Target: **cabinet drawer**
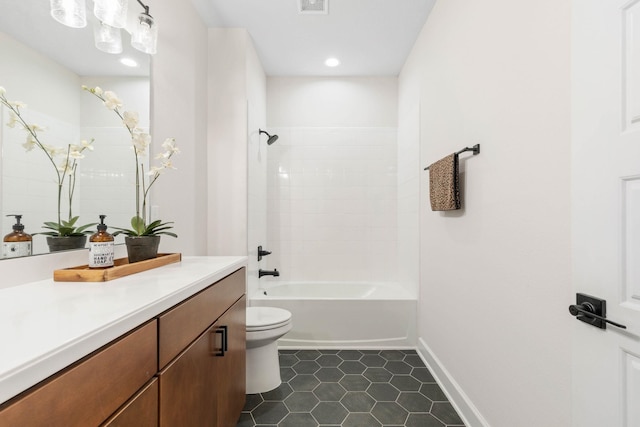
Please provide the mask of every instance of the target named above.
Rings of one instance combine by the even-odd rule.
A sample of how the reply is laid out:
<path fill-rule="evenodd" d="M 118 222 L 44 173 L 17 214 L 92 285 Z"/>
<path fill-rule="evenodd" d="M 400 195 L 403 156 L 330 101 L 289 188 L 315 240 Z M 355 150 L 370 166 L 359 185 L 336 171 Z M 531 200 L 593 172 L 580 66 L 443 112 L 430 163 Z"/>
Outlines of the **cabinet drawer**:
<path fill-rule="evenodd" d="M 159 339 L 160 344 L 158 356 L 159 364 L 159 369 L 162 369 L 204 331 L 245 293 L 245 269 L 241 268 L 235 272 L 169 310 L 158 317 Z"/>
<path fill-rule="evenodd" d="M 157 325 L 155 319 L 99 350 L 8 402 L 0 411 L 0 426 L 43 426 L 78 427 L 98 426 L 103 422 L 153 377 L 157 370 Z"/>

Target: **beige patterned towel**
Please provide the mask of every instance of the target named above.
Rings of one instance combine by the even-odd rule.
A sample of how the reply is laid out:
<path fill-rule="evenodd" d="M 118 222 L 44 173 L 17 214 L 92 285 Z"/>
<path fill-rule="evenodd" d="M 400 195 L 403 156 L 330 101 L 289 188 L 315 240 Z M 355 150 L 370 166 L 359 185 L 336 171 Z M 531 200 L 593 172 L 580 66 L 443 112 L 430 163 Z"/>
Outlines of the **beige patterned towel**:
<path fill-rule="evenodd" d="M 458 174 L 458 155 L 454 153 L 439 160 L 429 166 L 430 198 L 431 207 L 432 211 L 443 211 L 460 209 L 459 175 Z"/>

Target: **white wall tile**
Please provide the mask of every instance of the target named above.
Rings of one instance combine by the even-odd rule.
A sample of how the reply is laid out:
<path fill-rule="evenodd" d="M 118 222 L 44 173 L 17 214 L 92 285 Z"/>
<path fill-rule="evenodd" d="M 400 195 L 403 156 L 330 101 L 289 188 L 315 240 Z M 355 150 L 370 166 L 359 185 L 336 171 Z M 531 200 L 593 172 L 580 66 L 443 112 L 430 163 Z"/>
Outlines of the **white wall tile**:
<path fill-rule="evenodd" d="M 267 235 L 270 242 L 276 242 L 279 253 L 268 260 L 270 268 L 277 267 L 281 272 L 280 280 L 305 281 L 317 280 L 330 281 L 397 281 L 397 195 L 396 130 L 388 128 L 276 128 L 273 132 L 287 137 L 283 145 L 269 152 L 267 199 Z"/>

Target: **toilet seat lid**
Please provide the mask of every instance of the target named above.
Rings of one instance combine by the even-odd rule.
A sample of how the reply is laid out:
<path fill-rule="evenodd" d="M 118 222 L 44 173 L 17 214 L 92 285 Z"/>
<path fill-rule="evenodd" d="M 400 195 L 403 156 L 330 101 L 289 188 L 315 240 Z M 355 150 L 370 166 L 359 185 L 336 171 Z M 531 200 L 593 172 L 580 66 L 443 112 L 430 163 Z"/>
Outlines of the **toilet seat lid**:
<path fill-rule="evenodd" d="M 253 329 L 260 328 L 260 329 L 272 326 L 278 326 L 286 323 L 291 320 L 291 312 L 284 309 L 273 307 L 247 307 L 246 314 L 246 325 L 247 329 Z"/>

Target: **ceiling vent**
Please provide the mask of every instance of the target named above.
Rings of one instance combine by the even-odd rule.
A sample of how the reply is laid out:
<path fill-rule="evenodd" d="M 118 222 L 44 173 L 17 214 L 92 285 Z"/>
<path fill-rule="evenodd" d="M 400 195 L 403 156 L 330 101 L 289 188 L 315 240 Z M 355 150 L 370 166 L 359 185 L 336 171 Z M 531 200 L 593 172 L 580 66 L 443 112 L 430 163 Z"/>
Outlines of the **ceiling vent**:
<path fill-rule="evenodd" d="M 302 14 L 328 14 L 328 0 L 299 0 L 299 12 Z"/>

